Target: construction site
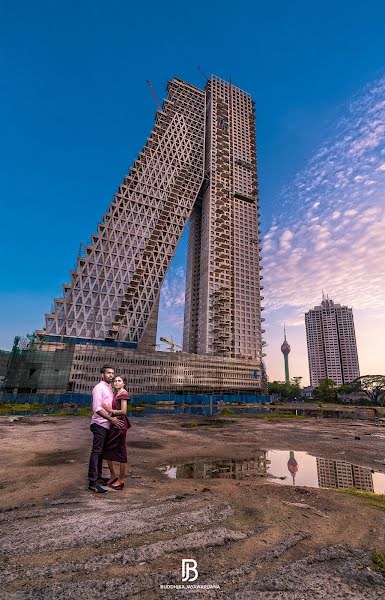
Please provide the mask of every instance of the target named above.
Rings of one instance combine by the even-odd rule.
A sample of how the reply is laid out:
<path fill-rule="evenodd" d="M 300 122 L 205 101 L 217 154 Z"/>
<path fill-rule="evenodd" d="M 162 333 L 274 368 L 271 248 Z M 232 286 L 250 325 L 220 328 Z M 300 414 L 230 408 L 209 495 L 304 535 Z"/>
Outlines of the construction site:
<path fill-rule="evenodd" d="M 5 394 L 88 394 L 99 379 L 100 366 L 111 363 L 118 373 L 128 376 L 130 394 L 186 394 L 249 397 L 252 402 L 266 392 L 266 377 L 263 360 L 262 276 L 254 103 L 249 94 L 213 75 L 202 90 L 176 77 L 167 84 L 167 97 L 156 113 L 154 127 L 137 159 L 123 181 L 88 244 L 81 245 L 75 268 L 70 271 L 69 282 L 62 285 L 62 297 L 54 297 L 51 311 L 45 315 L 45 327 L 25 340 L 16 337 L 2 388 Z M 188 223 L 189 228 L 183 342 L 180 346 L 162 336 L 161 341 L 169 344 L 168 351 L 157 351 L 157 329 L 161 288 L 183 231 Z"/>

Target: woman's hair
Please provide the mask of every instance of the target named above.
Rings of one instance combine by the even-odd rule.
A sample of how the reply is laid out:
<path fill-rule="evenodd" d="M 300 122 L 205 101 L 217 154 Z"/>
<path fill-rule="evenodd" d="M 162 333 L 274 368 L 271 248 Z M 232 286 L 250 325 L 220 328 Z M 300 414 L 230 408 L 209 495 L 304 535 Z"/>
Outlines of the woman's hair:
<path fill-rule="evenodd" d="M 127 386 L 127 377 L 124 375 L 117 374 L 116 376 L 115 374 L 114 380 L 118 377 L 122 379 L 125 387 Z"/>

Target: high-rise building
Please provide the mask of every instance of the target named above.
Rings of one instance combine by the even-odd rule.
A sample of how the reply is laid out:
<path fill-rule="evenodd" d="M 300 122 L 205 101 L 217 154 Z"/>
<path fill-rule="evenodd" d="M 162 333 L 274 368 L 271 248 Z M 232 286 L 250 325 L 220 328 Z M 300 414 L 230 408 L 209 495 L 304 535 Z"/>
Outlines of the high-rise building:
<path fill-rule="evenodd" d="M 62 296 L 54 299 L 52 311 L 46 315 L 45 329 L 37 332 L 28 356 L 13 361 L 7 384 L 9 389 L 88 391 L 98 378 L 100 363 L 114 359 L 134 382 L 138 377 L 137 391 L 164 389 L 218 392 L 230 389 L 236 393 L 261 391 L 266 383 L 262 359 L 261 278 L 254 104 L 250 95 L 213 75 L 203 91 L 177 78 L 172 79 L 167 86 L 168 97 L 156 114 L 155 125 L 143 149 L 119 188 L 90 241 L 79 255 L 68 282 L 62 286 Z M 172 358 L 155 351 L 158 310 L 161 287 L 185 225 L 190 218 L 188 252 L 183 354 Z M 199 355 L 206 355 L 203 364 Z"/>
<path fill-rule="evenodd" d="M 285 379 L 285 383 L 288 384 L 290 383 L 289 366 L 289 354 L 291 350 L 291 348 L 286 338 L 286 330 L 284 325 L 284 341 L 281 346 L 281 352 L 283 353 L 284 357 Z"/>
<path fill-rule="evenodd" d="M 338 385 L 351 382 L 360 376 L 357 348 L 352 309 L 335 303 L 324 295 L 321 304 L 308 311 L 305 315 L 306 332 L 311 386 L 317 386 L 322 379 L 331 379 Z"/>
<path fill-rule="evenodd" d="M 208 81 L 206 89 L 205 181 L 190 219 L 183 347 L 186 352 L 218 355 L 240 358 L 251 358 L 260 363 L 262 356 L 262 326 L 261 287 L 260 243 L 254 103 L 249 94 L 215 76 Z"/>

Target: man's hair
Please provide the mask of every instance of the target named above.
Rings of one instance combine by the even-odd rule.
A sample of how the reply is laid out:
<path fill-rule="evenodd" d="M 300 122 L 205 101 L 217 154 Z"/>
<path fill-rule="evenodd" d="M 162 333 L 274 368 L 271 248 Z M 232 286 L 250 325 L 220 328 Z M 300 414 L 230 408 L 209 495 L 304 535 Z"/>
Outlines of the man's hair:
<path fill-rule="evenodd" d="M 106 370 L 111 369 L 114 371 L 114 367 L 108 364 L 106 364 L 101 367 L 100 372 L 102 374 L 104 374 Z"/>

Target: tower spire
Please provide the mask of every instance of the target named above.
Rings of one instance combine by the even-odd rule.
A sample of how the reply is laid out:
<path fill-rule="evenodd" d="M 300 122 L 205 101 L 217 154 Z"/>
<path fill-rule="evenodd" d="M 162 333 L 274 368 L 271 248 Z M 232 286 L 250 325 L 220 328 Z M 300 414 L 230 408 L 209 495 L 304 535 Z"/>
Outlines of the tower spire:
<path fill-rule="evenodd" d="M 286 328 L 284 323 L 284 340 L 281 346 L 281 352 L 282 352 L 284 356 L 285 376 L 285 383 L 288 384 L 290 383 L 289 368 L 288 356 L 291 350 L 291 348 L 286 338 Z"/>

